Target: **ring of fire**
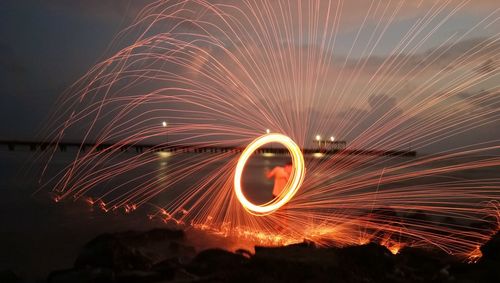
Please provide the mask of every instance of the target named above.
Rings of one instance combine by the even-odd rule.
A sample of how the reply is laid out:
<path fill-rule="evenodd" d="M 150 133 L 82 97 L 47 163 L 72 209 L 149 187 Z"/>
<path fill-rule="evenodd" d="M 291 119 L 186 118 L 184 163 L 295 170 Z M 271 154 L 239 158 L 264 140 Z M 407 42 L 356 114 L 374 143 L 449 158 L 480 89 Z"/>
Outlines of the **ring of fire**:
<path fill-rule="evenodd" d="M 289 137 L 281 134 L 271 133 L 262 136 L 256 139 L 249 144 L 242 153 L 238 161 L 235 172 L 234 181 L 234 188 L 236 196 L 244 208 L 250 213 L 257 216 L 264 216 L 272 213 L 287 203 L 295 195 L 302 184 L 305 174 L 305 165 L 303 155 L 298 145 Z M 286 147 L 291 154 L 292 164 L 292 173 L 290 178 L 282 192 L 274 199 L 262 205 L 257 205 L 249 201 L 244 195 L 242 191 L 241 180 L 244 168 L 246 163 L 256 149 L 264 145 L 273 142 L 280 143 Z"/>

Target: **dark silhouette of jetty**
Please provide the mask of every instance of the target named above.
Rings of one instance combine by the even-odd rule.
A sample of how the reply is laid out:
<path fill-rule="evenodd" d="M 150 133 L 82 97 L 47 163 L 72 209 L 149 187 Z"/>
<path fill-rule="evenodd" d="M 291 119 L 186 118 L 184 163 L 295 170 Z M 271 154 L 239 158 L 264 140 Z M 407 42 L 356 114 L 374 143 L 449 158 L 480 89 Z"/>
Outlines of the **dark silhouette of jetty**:
<path fill-rule="evenodd" d="M 20 148 L 27 148 L 31 151 L 44 151 L 50 149 L 55 149 L 64 152 L 71 148 L 79 150 L 83 152 L 91 150 L 96 151 L 100 151 L 116 149 L 120 151 L 134 151 L 138 153 L 149 152 L 163 152 L 186 153 L 229 153 L 240 154 L 244 149 L 244 147 L 209 146 L 197 145 L 176 145 L 130 144 L 104 143 L 97 144 L 93 143 L 61 142 L 57 143 L 53 142 L 19 141 L 0 141 L 0 146 L 6 147 L 10 152 Z M 418 154 L 413 150 L 386 150 L 364 149 L 353 149 L 347 148 L 345 140 L 332 143 L 329 148 L 302 148 L 303 155 L 316 155 L 318 154 L 327 155 L 341 154 L 348 155 L 394 156 L 414 157 Z M 281 155 L 288 154 L 288 150 L 284 148 L 263 147 L 256 150 L 256 154 L 272 154 Z"/>

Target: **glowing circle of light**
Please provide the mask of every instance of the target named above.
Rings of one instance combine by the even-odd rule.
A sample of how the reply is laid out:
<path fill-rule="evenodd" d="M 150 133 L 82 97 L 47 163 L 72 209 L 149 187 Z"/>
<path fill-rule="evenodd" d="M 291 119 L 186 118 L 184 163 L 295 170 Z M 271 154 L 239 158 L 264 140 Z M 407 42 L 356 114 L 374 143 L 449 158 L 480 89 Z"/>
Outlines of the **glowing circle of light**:
<path fill-rule="evenodd" d="M 302 184 L 305 174 L 305 165 L 303 155 L 298 145 L 289 137 L 281 134 L 271 133 L 260 137 L 251 142 L 243 151 L 236 166 L 234 181 L 234 188 L 236 196 L 244 208 L 250 213 L 257 216 L 264 216 L 272 213 L 290 201 L 297 192 Z M 259 147 L 272 142 L 280 143 L 286 147 L 290 153 L 292 161 L 292 171 L 291 176 L 282 192 L 274 199 L 262 205 L 257 205 L 251 202 L 244 196 L 241 184 L 241 180 L 245 165 L 248 160 L 251 156 Z"/>

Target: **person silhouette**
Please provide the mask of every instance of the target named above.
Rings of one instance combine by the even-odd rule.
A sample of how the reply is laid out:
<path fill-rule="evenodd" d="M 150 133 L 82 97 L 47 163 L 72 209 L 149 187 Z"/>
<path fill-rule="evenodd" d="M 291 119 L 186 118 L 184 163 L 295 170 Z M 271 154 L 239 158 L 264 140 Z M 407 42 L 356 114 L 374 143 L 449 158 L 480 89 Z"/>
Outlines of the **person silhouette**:
<path fill-rule="evenodd" d="M 280 195 L 287 184 L 289 179 L 292 174 L 293 169 L 291 163 L 289 163 L 284 166 L 285 167 L 279 166 L 274 167 L 271 171 L 266 171 L 266 176 L 269 180 L 274 177 L 274 185 L 272 193 L 274 200 Z M 278 229 L 283 232 L 289 229 L 288 217 L 288 204 L 285 204 L 281 209 L 283 214 L 282 215 Z"/>
<path fill-rule="evenodd" d="M 278 166 L 274 167 L 271 171 L 267 171 L 265 176 L 269 179 L 274 178 L 274 184 L 272 193 L 273 197 L 274 198 L 278 197 L 281 193 L 285 187 L 287 183 L 292 171 L 292 167 L 291 164 L 287 164 L 284 166 Z"/>

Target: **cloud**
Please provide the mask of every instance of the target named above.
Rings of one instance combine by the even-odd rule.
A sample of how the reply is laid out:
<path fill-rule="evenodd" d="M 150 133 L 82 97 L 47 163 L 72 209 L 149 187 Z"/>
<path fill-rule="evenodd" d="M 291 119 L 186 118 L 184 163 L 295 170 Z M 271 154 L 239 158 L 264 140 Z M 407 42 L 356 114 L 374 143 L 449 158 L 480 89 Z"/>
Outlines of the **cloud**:
<path fill-rule="evenodd" d="M 498 69 L 498 67 L 499 63 L 497 61 L 490 59 L 489 59 L 475 69 L 478 73 L 483 74 L 489 74 L 493 72 Z"/>
<path fill-rule="evenodd" d="M 463 92 L 459 93 L 456 97 L 466 103 L 476 108 L 475 111 L 484 109 L 488 109 L 493 110 L 500 109 L 500 91 L 486 91 L 482 90 L 482 91 L 470 93 L 471 92 Z"/>
<path fill-rule="evenodd" d="M 42 2 L 48 7 L 53 10 L 112 21 L 122 19 L 133 20 L 146 6 L 155 7 L 154 12 L 166 11 L 170 7 L 183 7 L 192 15 L 198 16 L 207 12 L 208 18 L 214 15 L 206 10 L 206 3 L 216 6 L 222 11 L 235 16 L 237 20 L 243 20 L 254 13 L 260 16 L 263 23 L 276 20 L 278 24 L 290 26 L 292 30 L 297 31 L 300 25 L 318 20 L 321 24 L 316 27 L 320 34 L 325 29 L 330 30 L 335 26 L 335 22 L 338 18 L 344 31 L 363 24 L 385 23 L 389 21 L 396 22 L 421 17 L 431 12 L 440 10 L 443 15 L 449 14 L 463 2 L 463 0 L 437 1 L 433 0 L 407 1 L 383 0 L 371 0 L 331 1 L 327 0 L 319 1 L 261 1 L 221 0 L 202 1 L 190 0 L 76 0 L 71 1 L 63 0 L 49 0 Z M 498 8 L 498 0 L 476 0 L 469 2 L 459 10 L 459 14 L 472 14 L 489 13 L 494 9 Z M 282 17 L 274 17 L 289 11 L 298 11 L 303 10 L 319 11 L 317 17 L 309 19 L 309 13 L 303 13 L 300 20 L 295 12 L 290 18 Z M 307 32 L 306 28 L 301 32 Z M 338 17 L 334 15 L 339 12 Z M 322 23 L 328 21 L 326 25 Z"/>
<path fill-rule="evenodd" d="M 477 38 L 459 40 L 460 33 L 444 46 L 431 47 L 443 43 L 444 38 L 425 45 L 419 49 L 394 55 L 388 55 L 402 34 L 408 31 L 404 21 L 414 24 L 435 6 L 447 2 L 441 1 L 354 0 L 350 1 L 263 1 L 215 0 L 208 3 L 221 4 L 217 7 L 228 13 L 225 18 L 234 29 L 235 36 L 219 18 L 208 12 L 202 1 L 183 1 L 171 0 L 154 2 L 157 6 L 155 13 L 180 2 L 186 10 L 182 16 L 191 19 L 198 18 L 213 23 L 211 31 L 238 60 L 238 64 L 219 48 L 196 42 L 198 49 L 192 49 L 192 56 L 184 55 L 187 62 L 192 62 L 192 68 L 187 70 L 178 64 L 166 64 L 156 63 L 149 66 L 185 76 L 189 80 L 208 84 L 226 100 L 246 110 L 260 106 L 277 117 L 268 118 L 252 117 L 254 123 L 264 121 L 262 127 L 271 127 L 269 121 L 274 121 L 286 130 L 302 123 L 301 127 L 316 132 L 322 131 L 340 135 L 350 133 L 352 139 L 368 128 L 376 129 L 404 115 L 408 103 L 401 105 L 406 100 L 416 100 L 434 95 L 439 92 L 431 88 L 420 97 L 413 98 L 412 90 L 420 86 L 420 82 L 439 72 L 443 73 L 437 78 L 446 82 L 446 75 L 466 67 L 477 76 L 484 75 L 489 76 L 498 70 L 498 60 L 487 55 L 500 53 L 500 44 L 493 39 L 474 33 Z M 46 17 L 76 18 L 75 24 L 96 22 L 97 31 L 121 21 L 126 27 L 151 0 L 47 0 L 40 4 L 57 13 L 39 12 Z M 365 57 L 359 51 L 349 58 L 345 57 L 353 41 L 351 35 L 356 33 L 367 15 L 366 24 L 369 32 L 380 20 L 382 27 L 397 10 L 392 26 L 377 47 L 384 50 Z M 13 48 L 0 44 L 0 71 L 10 73 L 9 78 L 27 71 L 21 60 L 9 55 Z M 457 17 L 460 22 L 464 14 L 474 14 L 483 18 L 498 7 L 498 1 L 470 1 L 469 6 L 462 8 Z M 472 90 L 462 90 L 462 100 L 471 107 L 483 107 L 486 99 Z M 181 24 L 172 37 L 189 42 L 189 36 L 178 34 L 195 30 L 202 31 L 194 23 L 188 21 Z M 120 49 L 136 39 L 152 19 L 148 19 L 145 23 L 132 30 L 122 42 L 118 42 Z M 161 34 L 182 20 L 165 20 L 153 27 L 147 35 Z M 441 20 L 463 1 L 452 0 L 435 19 Z M 158 81 L 140 87 L 136 93 L 145 93 L 151 89 L 163 87 L 168 83 Z M 99 37 L 93 37 L 68 39 L 77 42 L 106 40 L 107 35 Z M 307 11 L 318 11 L 317 23 L 308 17 L 309 13 L 301 13 L 302 19 L 298 19 L 298 10 Z M 335 36 L 336 46 L 321 47 L 324 30 L 327 41 L 332 42 Z M 282 8 L 290 5 L 291 17 L 281 17 Z M 206 74 L 218 74 L 216 83 L 207 82 Z M 220 28 L 229 33 L 230 40 L 225 40 L 215 28 Z M 464 63 L 456 60 L 467 53 L 472 55 Z M 258 101 L 242 101 L 242 92 Z M 406 85 L 406 89 L 390 90 L 400 82 Z M 68 60 L 67 65 L 60 68 L 70 70 L 75 63 Z M 372 34 L 361 33 L 361 41 L 368 39 Z M 336 17 L 337 8 L 343 3 L 342 13 Z M 151 46 L 169 48 L 170 44 L 155 44 Z M 357 42 L 356 48 L 364 50 L 363 42 Z M 340 18 L 340 29 L 336 31 L 335 21 Z M 43 55 L 44 50 L 34 48 L 34 53 Z M 477 18 L 469 17 L 466 21 L 477 22 Z M 463 27 L 458 25 L 450 32 L 455 32 Z M 50 65 L 49 58 L 39 64 Z M 244 88 L 236 84 L 236 80 L 241 80 Z M 408 50 L 412 48 L 417 39 L 409 44 Z M 62 39 L 47 38 L 48 42 Z M 166 52 L 156 49 L 161 54 Z M 393 40 L 385 41 L 386 37 Z"/>
<path fill-rule="evenodd" d="M 357 107 L 352 107 L 344 110 L 336 114 L 335 120 L 338 121 L 341 132 L 340 133 L 344 138 L 352 141 L 364 136 L 366 138 L 358 141 L 360 143 L 369 143 L 374 141 L 371 138 L 365 139 L 371 136 L 367 131 L 373 131 L 379 129 L 389 122 L 399 119 L 403 113 L 403 111 L 400 107 L 397 98 L 384 94 L 377 94 L 369 97 L 365 103 Z"/>
<path fill-rule="evenodd" d="M 392 75 L 405 75 L 412 70 L 420 70 L 425 68 L 427 72 L 434 72 L 443 70 L 450 71 L 460 68 L 465 64 L 469 64 L 474 61 L 477 65 L 482 64 L 475 69 L 481 73 L 494 71 L 498 67 L 498 63 L 491 59 L 485 60 L 485 57 L 490 57 L 496 55 L 500 50 L 500 41 L 492 38 L 481 37 L 479 38 L 468 39 L 448 44 L 444 46 L 431 48 L 422 52 L 410 54 L 399 54 L 386 57 L 380 56 L 372 56 L 359 59 L 347 59 L 347 63 L 346 67 L 353 70 L 361 69 L 364 73 L 374 73 L 381 67 L 386 75 L 396 68 L 384 68 L 384 64 L 389 65 L 392 61 L 392 66 L 397 66 L 398 72 Z M 337 58 L 336 61 L 339 62 L 346 60 L 345 58 Z M 460 60 L 466 58 L 468 60 Z"/>

